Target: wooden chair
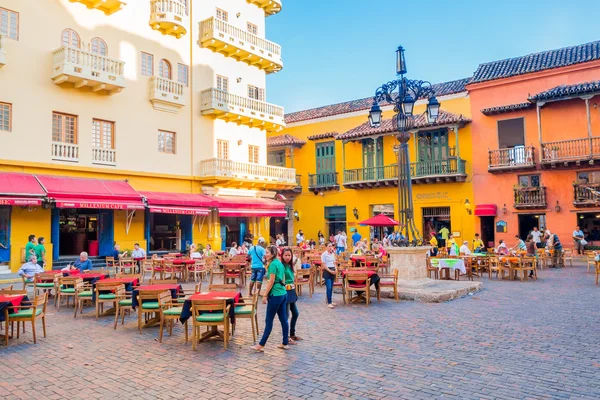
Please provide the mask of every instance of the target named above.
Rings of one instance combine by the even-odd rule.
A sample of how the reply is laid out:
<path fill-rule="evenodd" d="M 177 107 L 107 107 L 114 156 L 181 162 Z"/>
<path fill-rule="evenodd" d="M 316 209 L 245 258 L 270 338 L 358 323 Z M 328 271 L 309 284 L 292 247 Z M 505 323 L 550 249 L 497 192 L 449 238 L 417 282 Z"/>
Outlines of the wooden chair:
<path fill-rule="evenodd" d="M 346 293 L 348 294 L 348 301 L 352 300 L 351 293 L 354 291 L 358 293 L 360 292 L 364 292 L 366 297 L 366 303 L 368 307 L 370 300 L 370 285 L 371 283 L 367 273 L 358 271 L 348 271 L 346 275 L 344 280 Z"/>
<path fill-rule="evenodd" d="M 225 273 L 223 269 L 222 269 L 218 266 L 213 265 L 210 269 L 210 284 L 212 285 L 215 281 L 215 277 L 219 276 L 222 277 L 223 283 L 225 283 Z M 208 268 L 208 263 L 207 266 Z"/>
<path fill-rule="evenodd" d="M 235 284 L 214 284 L 209 285 L 209 292 L 216 291 L 234 291 L 238 290 L 238 286 Z"/>
<path fill-rule="evenodd" d="M 522 275 L 521 280 L 525 279 L 526 281 L 528 278 L 527 272 L 532 272 L 534 280 L 537 280 L 537 259 L 534 257 L 522 257 L 520 260 L 520 265 L 516 271 L 522 271 Z"/>
<path fill-rule="evenodd" d="M 199 283 L 194 286 L 194 289 L 183 289 L 178 292 L 178 297 L 176 300 L 177 303 L 182 304 L 192 295 L 198 293 L 202 292 L 201 291 L 202 282 Z"/>
<path fill-rule="evenodd" d="M 432 274 L 434 275 L 434 279 L 439 279 L 439 268 L 432 265 L 431 263 L 431 259 L 428 257 L 426 261 L 427 264 L 426 269 L 427 267 L 427 272 L 428 278 L 432 279 Z"/>
<path fill-rule="evenodd" d="M 380 290 L 382 288 L 391 287 L 393 288 L 394 296 L 396 302 L 399 302 L 398 289 L 397 282 L 398 284 L 398 271 L 396 268 L 391 275 L 380 275 L 380 279 L 379 286 Z M 376 294 L 378 295 L 378 300 L 380 300 L 380 291 Z"/>
<path fill-rule="evenodd" d="M 239 279 L 239 285 L 242 286 L 243 279 L 242 275 L 242 271 L 239 265 L 223 265 L 224 279 L 224 284 L 236 284 L 236 280 Z"/>
<path fill-rule="evenodd" d="M 53 288 L 55 294 L 57 292 L 58 280 L 63 274 L 42 273 L 40 274 L 35 274 L 34 279 L 33 277 L 34 296 L 39 296 L 41 292 L 47 291 L 51 293 Z M 53 281 L 48 281 L 50 277 Z"/>
<path fill-rule="evenodd" d="M 76 318 L 78 310 L 82 315 L 83 310 L 83 306 L 86 301 L 92 302 L 93 296 L 93 287 L 90 283 L 84 283 L 82 287 L 78 288 L 77 293 L 75 297 L 75 303 L 74 318 Z"/>
<path fill-rule="evenodd" d="M 192 346 L 194 351 L 196 350 L 196 346 L 201 337 L 200 329 L 203 327 L 210 327 L 217 330 L 221 324 L 224 328 L 224 348 L 227 349 L 229 338 L 230 321 L 229 314 L 230 306 L 226 305 L 227 299 L 215 300 L 193 300 L 192 303 L 193 332 L 192 337 Z"/>
<path fill-rule="evenodd" d="M 591 251 L 586 251 L 586 256 L 587 270 L 588 274 L 593 266 L 594 269 L 596 264 L 595 257 L 596 256 L 595 252 Z"/>
<path fill-rule="evenodd" d="M 153 274 L 154 268 L 154 260 L 150 259 L 146 259 L 141 261 L 141 266 L 140 283 L 144 281 L 145 276 L 147 272 L 150 274 L 152 280 L 154 278 Z"/>
<path fill-rule="evenodd" d="M 126 312 L 132 312 L 132 293 L 126 291 L 124 286 L 122 287 L 117 287 L 115 294 L 116 294 L 117 298 L 115 313 L 114 329 L 116 329 L 119 318 L 121 318 L 122 325 L 124 324 L 124 320 Z"/>
<path fill-rule="evenodd" d="M 171 294 L 169 290 L 165 291 L 148 291 L 138 292 L 138 305 L 137 309 L 138 317 L 138 328 L 140 335 L 142 332 L 142 317 L 146 317 L 150 315 L 160 315 L 160 307 L 159 298 L 161 297 L 171 299 Z"/>
<path fill-rule="evenodd" d="M 152 279 L 149 281 L 149 285 L 153 285 L 172 284 L 177 284 L 177 279 Z"/>
<path fill-rule="evenodd" d="M 133 274 L 137 271 L 136 270 L 138 267 L 135 261 L 131 258 L 122 258 L 119 260 L 119 264 L 117 268 L 117 273 L 124 273 Z"/>
<path fill-rule="evenodd" d="M 66 306 L 69 307 L 69 299 L 72 298 L 73 300 L 73 306 L 76 307 L 77 294 L 79 290 L 83 287 L 84 282 L 82 278 L 76 277 L 60 277 L 59 281 L 57 297 L 57 311 L 60 311 L 60 307 L 62 302 L 63 297 L 66 298 Z"/>
<path fill-rule="evenodd" d="M 597 286 L 599 284 L 600 268 L 600 262 L 596 261 L 595 262 L 595 267 L 596 280 L 595 282 Z"/>
<path fill-rule="evenodd" d="M 496 272 L 496 278 L 499 279 L 500 274 L 503 280 L 504 278 L 504 274 L 506 269 L 499 260 L 499 258 L 497 257 L 490 257 L 489 260 L 488 276 L 490 280 L 491 279 L 494 272 Z"/>
<path fill-rule="evenodd" d="M 152 268 L 151 279 L 155 279 L 156 275 L 158 275 L 162 280 L 163 276 L 163 266 L 164 260 L 160 259 L 153 258 L 152 261 Z"/>
<path fill-rule="evenodd" d="M 298 295 L 301 296 L 302 294 L 302 289 L 304 285 L 308 285 L 309 297 L 311 298 L 314 291 L 314 285 L 313 272 L 312 268 L 310 269 L 300 269 L 296 271 L 295 276 L 295 284 Z"/>
<path fill-rule="evenodd" d="M 158 301 L 160 308 L 160 324 L 159 343 L 162 343 L 164 325 L 168 325 L 169 331 L 169 336 L 172 336 L 173 327 L 175 323 L 179 321 L 183 308 L 181 304 L 172 302 L 171 296 L 167 291 L 159 295 Z M 188 321 L 186 321 L 184 325 L 186 344 L 188 340 Z"/>
<path fill-rule="evenodd" d="M 548 256 L 545 249 L 537 249 L 538 261 L 538 265 L 542 270 L 543 268 L 544 267 L 548 267 L 551 262 L 551 260 Z"/>
<path fill-rule="evenodd" d="M 389 274 L 390 263 L 389 262 L 389 258 L 387 255 L 383 255 L 379 263 L 379 270 L 383 272 L 385 274 Z"/>
<path fill-rule="evenodd" d="M 563 252 L 562 256 L 563 258 L 563 264 L 566 268 L 566 263 L 569 262 L 570 267 L 573 267 L 573 257 L 574 257 L 573 253 L 573 249 L 564 249 Z"/>
<path fill-rule="evenodd" d="M 5 323 L 5 343 L 8 347 L 8 325 L 11 324 L 11 335 L 14 334 L 14 323 L 17 322 L 17 338 L 19 338 L 20 324 L 22 322 L 24 327 L 26 322 L 31 322 L 32 326 L 32 332 L 34 344 L 37 344 L 35 325 L 36 319 L 41 318 L 43 327 L 43 331 L 44 339 L 46 336 L 46 325 L 45 320 L 48 297 L 48 293 L 45 293 L 40 296 L 36 296 L 30 305 L 13 307 L 13 313 L 8 314 Z"/>
<path fill-rule="evenodd" d="M 196 260 L 194 264 L 188 266 L 188 279 L 189 281 L 189 277 L 193 277 L 196 284 L 198 283 L 198 276 L 203 281 L 207 271 L 205 268 L 205 262 L 201 260 Z"/>
<path fill-rule="evenodd" d="M 107 256 L 105 260 L 106 269 L 109 271 L 110 276 L 113 276 L 117 274 L 117 270 L 118 264 L 114 257 L 109 257 Z"/>
<path fill-rule="evenodd" d="M 253 338 L 253 342 L 256 342 L 257 336 L 259 333 L 259 329 L 257 312 L 258 306 L 258 293 L 256 293 L 251 297 L 241 298 L 244 302 L 235 304 L 235 310 L 236 322 L 240 319 L 250 319 L 251 323 Z M 236 324 L 232 326 L 233 333 L 235 333 Z"/>
<path fill-rule="evenodd" d="M 98 281 L 95 286 L 95 299 L 96 319 L 98 319 L 100 312 L 104 312 L 104 303 L 112 303 L 115 310 L 116 311 L 118 301 L 117 297 L 116 292 L 119 288 L 125 289 L 125 285 L 112 282 L 106 283 L 101 282 L 103 281 Z M 102 293 L 110 291 L 112 293 Z"/>

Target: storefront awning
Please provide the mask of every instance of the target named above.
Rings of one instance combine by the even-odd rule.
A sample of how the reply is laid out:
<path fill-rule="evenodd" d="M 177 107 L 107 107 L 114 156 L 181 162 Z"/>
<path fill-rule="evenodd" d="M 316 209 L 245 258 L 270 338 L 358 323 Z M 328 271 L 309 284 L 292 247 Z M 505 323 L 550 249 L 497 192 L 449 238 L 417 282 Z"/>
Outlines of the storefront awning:
<path fill-rule="evenodd" d="M 497 214 L 497 206 L 494 204 L 480 204 L 475 206 L 475 216 L 480 216 L 478 217 L 487 216 L 496 216 Z"/>
<path fill-rule="evenodd" d="M 287 212 L 285 209 L 285 204 L 271 199 L 252 198 L 228 196 L 217 196 L 212 199 L 218 202 L 219 215 L 225 217 L 287 217 Z"/>
<path fill-rule="evenodd" d="M 140 192 L 141 195 L 145 197 L 149 207 L 150 212 L 157 213 L 188 215 L 208 215 L 211 208 L 217 207 L 217 202 L 210 197 L 200 194 L 170 193 L 166 192 Z"/>
<path fill-rule="evenodd" d="M 48 198 L 55 202 L 56 207 L 61 208 L 79 208 L 102 209 L 131 210 L 140 210 L 145 208 L 143 201 L 142 196 L 138 193 L 125 181 L 118 181 L 41 175 L 37 175 L 38 180 L 47 193 Z"/>
<path fill-rule="evenodd" d="M 33 206 L 41 205 L 42 199 L 46 194 L 34 176 L 29 174 L 13 173 L 0 173 L 0 205 Z"/>

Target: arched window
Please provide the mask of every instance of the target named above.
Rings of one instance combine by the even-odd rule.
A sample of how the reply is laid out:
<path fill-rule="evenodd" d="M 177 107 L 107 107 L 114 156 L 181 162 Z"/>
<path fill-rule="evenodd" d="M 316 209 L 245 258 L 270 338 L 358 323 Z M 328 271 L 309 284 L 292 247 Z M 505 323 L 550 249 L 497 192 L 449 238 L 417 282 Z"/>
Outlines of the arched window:
<path fill-rule="evenodd" d="M 76 48 L 80 48 L 80 38 L 78 34 L 73 30 L 69 28 L 66 29 L 62 31 L 62 45 Z"/>
<path fill-rule="evenodd" d="M 170 80 L 172 75 L 171 74 L 171 67 L 170 63 L 166 60 L 165 59 L 161 59 L 159 63 L 159 77 Z"/>
<path fill-rule="evenodd" d="M 91 52 L 102 56 L 107 56 L 107 47 L 106 42 L 102 39 L 97 37 L 92 39 L 91 44 Z"/>

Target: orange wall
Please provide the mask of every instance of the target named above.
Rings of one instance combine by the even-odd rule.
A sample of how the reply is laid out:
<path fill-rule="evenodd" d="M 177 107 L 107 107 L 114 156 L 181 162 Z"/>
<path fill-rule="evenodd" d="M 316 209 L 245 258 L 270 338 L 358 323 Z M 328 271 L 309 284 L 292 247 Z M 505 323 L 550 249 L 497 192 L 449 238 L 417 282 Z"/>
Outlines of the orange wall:
<path fill-rule="evenodd" d="M 560 85 L 566 85 L 596 80 L 600 80 L 600 62 L 595 62 L 582 65 L 564 68 L 524 76 L 468 85 L 472 110 L 473 170 L 473 179 L 475 204 L 497 204 L 499 212 L 495 222 L 502 220 L 508 223 L 508 233 L 496 233 L 496 243 L 502 238 L 511 246 L 515 244 L 514 235 L 518 233 L 518 215 L 525 211 L 513 209 L 513 188 L 518 182 L 518 175 L 533 173 L 541 175 L 541 184 L 547 187 L 547 201 L 548 207 L 544 210 L 533 210 L 526 213 L 537 214 L 546 214 L 547 228 L 561 237 L 566 246 L 572 247 L 572 232 L 577 223 L 577 215 L 575 211 L 588 211 L 574 209 L 572 182 L 576 180 L 577 171 L 584 168 L 561 170 L 541 170 L 538 163 L 537 170 L 488 174 L 488 149 L 498 149 L 497 122 L 504 119 L 525 117 L 525 145 L 534 145 L 536 160 L 539 164 L 541 147 L 538 138 L 538 129 L 536 109 L 486 116 L 481 113 L 481 109 L 526 102 L 527 97 Z M 547 103 L 541 110 L 542 132 L 542 142 L 548 142 L 588 137 L 585 104 L 584 100 L 576 99 L 567 101 Z M 592 130 L 593 136 L 600 136 L 600 95 L 590 99 Z M 558 200 L 561 207 L 560 213 L 554 210 Z M 506 203 L 508 214 L 503 214 L 501 210 Z"/>

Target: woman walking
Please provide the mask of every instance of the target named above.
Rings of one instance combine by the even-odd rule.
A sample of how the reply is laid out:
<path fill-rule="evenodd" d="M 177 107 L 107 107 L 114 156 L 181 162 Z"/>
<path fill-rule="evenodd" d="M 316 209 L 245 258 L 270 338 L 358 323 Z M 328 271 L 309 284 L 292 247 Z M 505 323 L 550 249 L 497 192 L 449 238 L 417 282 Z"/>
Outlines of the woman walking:
<path fill-rule="evenodd" d="M 288 247 L 283 250 L 282 257 L 282 262 L 285 268 L 285 281 L 287 293 L 287 306 L 288 314 L 291 313 L 290 334 L 289 344 L 293 344 L 297 341 L 302 340 L 300 337 L 296 336 L 296 325 L 299 315 L 300 315 L 297 303 L 298 298 L 295 285 L 295 271 L 301 268 L 299 260 L 294 258 L 292 250 Z"/>
<path fill-rule="evenodd" d="M 285 267 L 277 258 L 278 251 L 275 245 L 266 247 L 265 256 L 268 265 L 266 294 L 263 300 L 263 304 L 267 304 L 266 313 L 265 327 L 262 338 L 258 344 L 251 348 L 262 353 L 272 330 L 275 315 L 277 315 L 281 324 L 283 336 L 282 344 L 277 347 L 281 349 L 289 349 L 288 342 L 288 334 L 289 328 L 287 318 L 287 294 L 285 282 Z"/>

